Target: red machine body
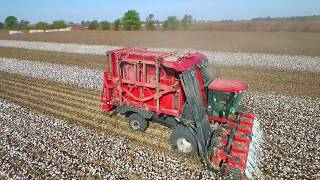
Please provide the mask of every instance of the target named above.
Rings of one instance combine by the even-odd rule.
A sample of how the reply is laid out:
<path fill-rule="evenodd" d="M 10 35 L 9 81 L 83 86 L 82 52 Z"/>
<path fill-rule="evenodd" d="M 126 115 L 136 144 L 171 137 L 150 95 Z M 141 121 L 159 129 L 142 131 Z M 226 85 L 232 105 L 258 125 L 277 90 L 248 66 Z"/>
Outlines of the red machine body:
<path fill-rule="evenodd" d="M 206 57 L 200 53 L 188 53 L 179 55 L 179 53 L 153 52 L 146 49 L 126 48 L 108 52 L 106 60 L 107 64 L 107 68 L 104 74 L 104 87 L 102 93 L 103 110 L 107 111 L 111 111 L 120 106 L 126 106 L 153 112 L 159 116 L 163 115 L 181 118 L 184 106 L 187 100 L 181 79 L 181 73 L 193 67 L 196 69 L 194 76 L 199 80 L 200 95 L 203 101 L 205 107 L 207 107 L 207 95 L 205 91 L 206 88 L 214 90 L 235 93 L 243 92 L 247 89 L 247 85 L 241 82 L 216 78 L 208 84 L 205 84 L 205 80 L 202 74 L 201 69 L 198 65 L 201 61 L 205 61 Z M 240 116 L 234 116 L 230 118 L 212 116 L 208 115 L 208 120 L 221 123 L 227 123 L 229 128 L 220 135 L 217 139 L 217 143 L 212 150 L 209 158 L 213 167 L 217 168 L 221 168 L 222 163 L 227 165 L 226 171 L 236 168 L 242 172 L 239 173 L 242 179 L 246 177 L 245 173 L 247 165 L 247 159 L 252 132 L 254 115 L 245 113 Z M 232 140 L 229 139 L 232 133 Z"/>
<path fill-rule="evenodd" d="M 174 116 L 179 116 L 182 110 L 182 106 L 185 102 L 185 100 L 181 84 L 177 79 L 179 73 L 195 65 L 200 61 L 205 59 L 205 55 L 198 53 L 189 56 L 185 55 L 183 59 L 179 59 L 176 54 L 159 52 L 151 52 L 144 49 L 136 49 L 127 48 L 109 52 L 107 59 L 108 70 L 104 73 L 105 87 L 103 94 L 105 94 L 103 102 L 105 102 L 104 109 L 108 111 L 112 110 L 115 104 L 125 105 L 126 104 L 137 107 L 156 112 L 158 114 L 166 114 Z M 158 81 L 156 75 L 158 69 L 160 76 Z"/>

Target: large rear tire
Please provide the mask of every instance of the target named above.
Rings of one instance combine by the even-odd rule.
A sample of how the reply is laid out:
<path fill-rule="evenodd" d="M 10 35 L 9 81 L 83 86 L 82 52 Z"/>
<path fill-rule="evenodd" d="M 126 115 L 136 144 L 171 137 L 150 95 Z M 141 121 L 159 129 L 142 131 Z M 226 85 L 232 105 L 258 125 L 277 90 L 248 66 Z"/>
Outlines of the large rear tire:
<path fill-rule="evenodd" d="M 172 132 L 170 138 L 170 143 L 172 147 L 172 149 L 184 154 L 191 155 L 198 155 L 198 148 L 197 143 L 195 138 L 192 134 L 190 130 L 186 127 L 182 125 L 178 125 Z"/>
<path fill-rule="evenodd" d="M 149 126 L 149 121 L 148 121 L 141 115 L 137 113 L 135 113 L 131 114 L 128 118 L 128 122 L 129 128 L 133 131 L 138 131 L 142 132 L 146 131 L 146 130 Z"/>

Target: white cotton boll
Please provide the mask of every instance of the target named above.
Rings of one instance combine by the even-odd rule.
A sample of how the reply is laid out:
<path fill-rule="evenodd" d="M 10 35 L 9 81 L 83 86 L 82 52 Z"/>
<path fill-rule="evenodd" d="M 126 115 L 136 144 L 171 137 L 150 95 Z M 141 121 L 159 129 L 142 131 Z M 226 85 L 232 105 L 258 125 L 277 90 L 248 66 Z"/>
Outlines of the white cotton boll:
<path fill-rule="evenodd" d="M 253 53 L 247 53 L 241 52 L 237 53 L 227 52 L 201 51 L 202 50 L 198 51 L 204 53 L 207 57 L 210 63 L 217 65 L 235 65 L 265 68 L 265 67 L 289 70 L 305 71 L 314 72 L 320 72 L 320 57 L 303 56 L 293 55 L 277 55 L 273 54 Z M 67 43 L 40 42 L 24 41 L 0 40 L 0 46 L 7 47 L 23 48 L 28 49 L 41 50 L 61 52 L 73 53 L 88 54 L 101 55 L 105 55 L 106 51 L 113 50 L 121 48 L 121 47 L 102 45 L 71 44 Z M 150 48 L 150 50 L 155 51 L 177 52 L 179 51 L 186 52 L 190 51 L 193 52 L 198 50 L 188 49 L 180 49 L 158 48 Z"/>

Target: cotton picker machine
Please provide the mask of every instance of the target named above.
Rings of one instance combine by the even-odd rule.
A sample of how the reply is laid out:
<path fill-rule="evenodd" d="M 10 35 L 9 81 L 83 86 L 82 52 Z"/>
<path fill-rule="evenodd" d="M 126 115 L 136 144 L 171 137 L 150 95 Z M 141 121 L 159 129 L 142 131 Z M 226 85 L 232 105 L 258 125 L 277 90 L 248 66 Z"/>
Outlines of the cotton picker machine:
<path fill-rule="evenodd" d="M 258 177 L 260 173 L 255 160 L 257 155 L 256 149 L 261 138 L 258 121 L 254 120 L 255 114 L 244 112 L 239 112 L 238 107 L 241 99 L 247 88 L 246 83 L 218 78 L 210 74 L 207 69 L 208 61 L 205 55 L 197 52 L 184 54 L 164 52 L 154 52 L 144 49 L 125 48 L 107 52 L 107 68 L 104 74 L 104 85 L 102 95 L 103 109 L 108 112 L 115 111 L 127 116 L 130 129 L 134 131 L 145 131 L 148 127 L 150 122 L 157 122 L 172 129 L 170 140 L 173 149 L 179 152 L 194 155 L 199 155 L 203 161 L 205 167 L 214 171 L 218 171 L 225 175 L 231 176 L 235 179 L 251 179 Z"/>

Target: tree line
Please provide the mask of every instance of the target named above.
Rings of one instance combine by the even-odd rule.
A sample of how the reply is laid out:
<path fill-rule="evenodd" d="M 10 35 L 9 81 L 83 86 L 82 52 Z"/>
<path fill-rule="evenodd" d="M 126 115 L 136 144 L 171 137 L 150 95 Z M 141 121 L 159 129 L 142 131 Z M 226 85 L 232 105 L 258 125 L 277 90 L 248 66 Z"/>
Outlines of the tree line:
<path fill-rule="evenodd" d="M 46 30 L 47 29 L 60 29 L 65 28 L 67 27 L 67 23 L 65 21 L 61 20 L 54 21 L 50 24 L 46 22 L 42 21 L 39 22 L 33 25 L 31 25 L 29 21 L 23 20 L 18 21 L 18 19 L 14 16 L 9 16 L 5 19 L 4 23 L 0 22 L 0 29 L 17 30 L 36 29 Z"/>
<path fill-rule="evenodd" d="M 124 13 L 123 17 L 116 20 L 112 22 L 105 20 L 100 22 L 96 20 L 90 21 L 81 21 L 80 25 L 86 27 L 90 30 L 98 30 L 96 29 L 105 30 L 110 30 L 108 29 L 117 30 L 125 30 L 129 31 L 134 30 L 132 31 L 140 30 L 144 24 L 146 30 L 156 30 L 156 24 L 162 24 L 162 29 L 167 30 L 187 30 L 189 26 L 192 22 L 192 15 L 185 15 L 181 20 L 174 16 L 169 16 L 165 21 L 161 22 L 155 20 L 155 16 L 153 14 L 149 14 L 144 21 L 141 20 L 139 13 L 135 10 L 129 10 Z M 65 28 L 69 25 L 74 23 L 69 23 L 69 24 L 62 20 L 55 21 L 51 24 L 43 21 L 38 22 L 32 26 L 29 21 L 23 20 L 18 21 L 18 19 L 14 16 L 9 16 L 5 19 L 4 23 L 0 22 L 0 29 L 19 30 L 32 29 L 30 28 L 43 30 L 50 29 L 58 29 Z"/>

